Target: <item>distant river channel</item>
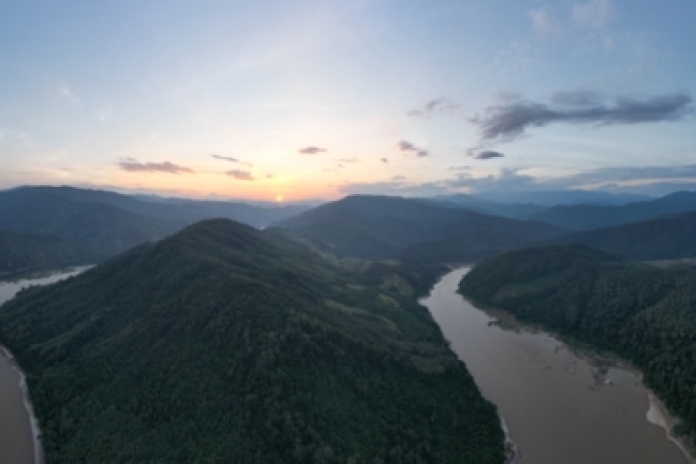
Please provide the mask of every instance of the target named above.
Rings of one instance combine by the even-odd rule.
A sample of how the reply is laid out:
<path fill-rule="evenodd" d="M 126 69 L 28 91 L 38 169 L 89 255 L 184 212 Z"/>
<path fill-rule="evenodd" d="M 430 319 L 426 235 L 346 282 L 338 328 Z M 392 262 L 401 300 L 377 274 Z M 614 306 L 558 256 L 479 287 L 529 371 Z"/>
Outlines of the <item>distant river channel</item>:
<path fill-rule="evenodd" d="M 616 368 L 600 371 L 587 360 L 577 356 L 557 339 L 543 332 L 504 330 L 492 323 L 496 319 L 473 306 L 457 293 L 459 282 L 469 269 L 462 268 L 445 275 L 433 288 L 430 295 L 421 301 L 430 311 L 459 358 L 464 361 L 484 396 L 496 405 L 517 448 L 517 464 L 686 464 L 687 460 L 676 445 L 667 439 L 664 429 L 648 421 L 648 410 L 654 418 L 655 412 L 645 391 L 631 372 Z"/>
<path fill-rule="evenodd" d="M 25 395 L 26 388 L 19 370 L 14 361 L 4 351 L 0 356 L 0 464 L 28 464 L 39 463 L 41 458 L 40 448 L 36 451 L 34 437 L 38 430 L 32 424 L 28 408 L 28 399 Z M 13 298 L 18 291 L 30 285 L 47 285 L 79 273 L 87 268 L 80 268 L 53 274 L 47 277 L 12 281 L 0 281 L 0 305 Z"/>

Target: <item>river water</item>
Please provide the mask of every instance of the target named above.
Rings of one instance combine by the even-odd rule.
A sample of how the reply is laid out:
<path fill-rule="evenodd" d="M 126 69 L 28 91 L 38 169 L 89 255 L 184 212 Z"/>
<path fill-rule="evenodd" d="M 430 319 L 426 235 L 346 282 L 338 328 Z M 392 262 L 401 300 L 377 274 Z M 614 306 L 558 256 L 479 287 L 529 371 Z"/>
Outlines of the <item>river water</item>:
<path fill-rule="evenodd" d="M 0 464 L 31 464 L 35 462 L 34 433 L 25 401 L 24 390 L 20 385 L 22 378 L 13 361 L 6 356 L 0 354 Z M 11 282 L 5 281 L 0 281 L 0 305 L 15 296 L 18 291 L 29 285 L 46 285 L 80 273 L 87 268 L 81 268 L 54 274 L 47 277 L 20 280 Z"/>
<path fill-rule="evenodd" d="M 458 269 L 444 276 L 421 303 L 428 308 L 459 358 L 465 362 L 484 396 L 496 404 L 518 449 L 517 464 L 687 464 L 686 459 L 676 445 L 667 440 L 664 429 L 649 422 L 646 417 L 650 404 L 646 393 L 633 373 L 612 367 L 604 377 L 597 375 L 597 368 L 568 350 L 562 342 L 543 332 L 516 332 L 488 324 L 495 319 L 470 304 L 457 293 L 458 283 L 469 269 Z"/>

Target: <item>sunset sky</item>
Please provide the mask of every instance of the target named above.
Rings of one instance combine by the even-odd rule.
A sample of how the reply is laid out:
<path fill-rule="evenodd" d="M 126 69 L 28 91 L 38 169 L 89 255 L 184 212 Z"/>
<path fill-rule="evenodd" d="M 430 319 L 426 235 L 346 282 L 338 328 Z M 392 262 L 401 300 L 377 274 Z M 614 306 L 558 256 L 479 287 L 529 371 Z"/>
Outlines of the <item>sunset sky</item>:
<path fill-rule="evenodd" d="M 76 185 L 183 196 L 274 200 L 333 199 L 353 192 L 410 195 L 507 190 L 586 188 L 657 194 L 685 188 L 696 189 L 696 129 L 693 96 L 696 92 L 695 1 L 614 0 L 304 1 L 41 1 L 4 1 L 0 6 L 0 189 L 26 184 Z"/>

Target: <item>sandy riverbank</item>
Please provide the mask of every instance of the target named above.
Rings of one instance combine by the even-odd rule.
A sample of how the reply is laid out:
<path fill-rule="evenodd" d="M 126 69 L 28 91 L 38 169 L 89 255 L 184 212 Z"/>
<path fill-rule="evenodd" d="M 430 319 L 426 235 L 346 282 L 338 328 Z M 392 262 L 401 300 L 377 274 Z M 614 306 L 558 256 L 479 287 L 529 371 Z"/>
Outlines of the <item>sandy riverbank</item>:
<path fill-rule="evenodd" d="M 495 320 L 489 324 L 497 325 L 504 330 L 535 333 L 543 332 L 552 336 L 566 349 L 570 350 L 579 358 L 584 359 L 597 369 L 596 378 L 596 387 L 605 387 L 606 373 L 607 369 L 612 367 L 628 371 L 634 375 L 645 393 L 649 401 L 649 408 L 645 415 L 647 421 L 664 429 L 667 439 L 678 447 L 689 464 L 696 464 L 696 449 L 693 444 L 685 443 L 672 433 L 673 427 L 681 421 L 676 417 L 672 416 L 660 398 L 644 384 L 642 372 L 634 366 L 616 357 L 606 357 L 584 346 L 580 348 L 568 343 L 558 334 L 541 327 L 521 322 L 517 318 L 505 311 L 492 308 L 488 308 L 483 311 Z"/>
<path fill-rule="evenodd" d="M 639 377 L 640 382 L 650 401 L 650 407 L 646 415 L 648 421 L 663 428 L 668 439 L 676 445 L 683 453 L 689 464 L 696 464 L 696 459 L 692 453 L 695 450 L 690 450 L 688 445 L 682 442 L 679 438 L 674 436 L 671 429 L 680 421 L 671 415 L 664 404 L 657 395 L 642 383 L 642 373 Z"/>
<path fill-rule="evenodd" d="M 6 358 L 7 361 L 18 374 L 20 378 L 19 387 L 22 393 L 23 402 L 28 415 L 32 432 L 33 442 L 33 460 L 34 464 L 44 464 L 44 458 L 41 440 L 41 435 L 37 419 L 34 413 L 34 409 L 30 399 L 28 387 L 25 374 L 17 363 L 15 358 L 6 347 L 0 345 L 0 355 Z"/>

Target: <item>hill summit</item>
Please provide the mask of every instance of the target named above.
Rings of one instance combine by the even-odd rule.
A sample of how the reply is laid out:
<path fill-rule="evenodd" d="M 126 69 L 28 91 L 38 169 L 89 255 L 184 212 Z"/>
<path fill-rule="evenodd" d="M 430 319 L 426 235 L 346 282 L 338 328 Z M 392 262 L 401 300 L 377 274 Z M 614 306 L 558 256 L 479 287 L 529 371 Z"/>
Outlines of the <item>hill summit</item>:
<path fill-rule="evenodd" d="M 452 354 L 428 312 L 417 305 L 410 290 L 419 286 L 419 274 L 398 264 L 364 262 L 359 272 L 350 272 L 295 243 L 228 220 L 210 220 L 196 224 L 158 243 L 142 245 L 82 274 L 49 287 L 27 289 L 0 309 L 0 337 L 25 369 L 44 440 L 47 462 L 180 462 L 299 463 L 416 462 L 499 463 L 503 461 L 503 437 L 494 406 L 483 399 L 464 365 Z"/>

